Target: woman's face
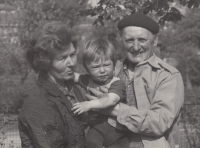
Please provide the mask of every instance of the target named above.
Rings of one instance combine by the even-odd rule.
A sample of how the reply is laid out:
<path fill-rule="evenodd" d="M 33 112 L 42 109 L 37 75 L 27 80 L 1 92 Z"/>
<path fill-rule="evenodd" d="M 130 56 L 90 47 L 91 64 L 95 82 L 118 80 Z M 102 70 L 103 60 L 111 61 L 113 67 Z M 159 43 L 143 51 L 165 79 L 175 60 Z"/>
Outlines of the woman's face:
<path fill-rule="evenodd" d="M 48 72 L 49 72 L 50 75 L 53 76 L 53 77 L 57 83 L 61 84 L 65 81 L 67 81 L 73 79 L 74 75 L 74 70 L 77 63 L 77 58 L 76 51 L 73 45 L 71 43 L 70 46 L 67 46 L 66 49 L 62 50 L 56 52 L 52 60 L 52 63 Z"/>

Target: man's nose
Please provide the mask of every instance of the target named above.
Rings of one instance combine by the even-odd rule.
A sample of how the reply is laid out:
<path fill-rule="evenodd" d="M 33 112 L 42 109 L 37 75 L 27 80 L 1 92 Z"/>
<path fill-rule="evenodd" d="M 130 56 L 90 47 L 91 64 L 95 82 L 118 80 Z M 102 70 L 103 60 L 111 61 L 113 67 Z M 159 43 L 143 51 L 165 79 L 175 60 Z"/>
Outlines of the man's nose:
<path fill-rule="evenodd" d="M 139 42 L 136 40 L 133 42 L 132 49 L 132 50 L 137 51 L 139 51 L 141 47 Z"/>

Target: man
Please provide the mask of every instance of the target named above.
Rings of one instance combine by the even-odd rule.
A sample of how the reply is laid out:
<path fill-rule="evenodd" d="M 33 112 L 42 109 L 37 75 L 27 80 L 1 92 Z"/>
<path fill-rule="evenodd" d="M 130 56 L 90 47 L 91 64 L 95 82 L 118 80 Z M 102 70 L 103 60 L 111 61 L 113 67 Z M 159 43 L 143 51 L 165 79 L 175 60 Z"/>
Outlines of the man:
<path fill-rule="evenodd" d="M 126 55 L 126 60 L 122 63 L 118 63 L 116 67 L 116 73 L 126 84 L 127 100 L 127 104 L 119 103 L 119 105 L 114 108 L 111 114 L 116 117 L 118 122 L 126 127 L 131 131 L 130 140 L 130 147 L 133 148 L 172 148 L 177 145 L 173 138 L 177 131 L 177 123 L 184 100 L 184 87 L 181 75 L 178 70 L 167 64 L 157 57 L 154 53 L 154 47 L 157 45 L 159 29 L 159 25 L 149 17 L 140 13 L 136 13 L 122 19 L 118 24 L 118 30 L 119 28 Z M 89 94 L 87 98 L 93 98 Z M 97 94 L 92 88 L 90 90 Z"/>

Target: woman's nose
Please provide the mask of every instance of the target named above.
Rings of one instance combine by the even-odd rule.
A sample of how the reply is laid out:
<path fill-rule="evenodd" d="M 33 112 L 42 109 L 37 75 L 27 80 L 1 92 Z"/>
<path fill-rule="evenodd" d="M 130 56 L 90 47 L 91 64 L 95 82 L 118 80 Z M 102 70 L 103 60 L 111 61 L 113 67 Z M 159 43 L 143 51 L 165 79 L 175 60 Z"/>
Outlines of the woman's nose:
<path fill-rule="evenodd" d="M 74 64 L 73 60 L 69 57 L 68 56 L 67 62 L 67 66 L 74 66 Z"/>

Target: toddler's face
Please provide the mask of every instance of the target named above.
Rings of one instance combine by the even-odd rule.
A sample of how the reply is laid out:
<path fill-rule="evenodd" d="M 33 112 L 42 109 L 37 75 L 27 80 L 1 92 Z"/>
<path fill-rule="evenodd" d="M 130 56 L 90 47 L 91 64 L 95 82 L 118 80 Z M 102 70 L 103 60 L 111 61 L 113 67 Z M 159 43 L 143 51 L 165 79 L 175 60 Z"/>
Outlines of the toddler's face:
<path fill-rule="evenodd" d="M 101 58 L 100 60 L 91 62 L 87 65 L 88 72 L 90 75 L 91 79 L 95 80 L 93 81 L 102 82 L 106 82 L 108 79 L 113 77 L 114 66 L 113 62 L 109 59 Z"/>

